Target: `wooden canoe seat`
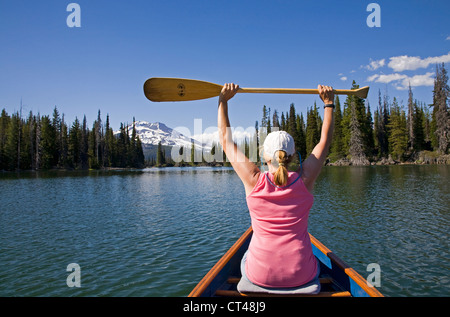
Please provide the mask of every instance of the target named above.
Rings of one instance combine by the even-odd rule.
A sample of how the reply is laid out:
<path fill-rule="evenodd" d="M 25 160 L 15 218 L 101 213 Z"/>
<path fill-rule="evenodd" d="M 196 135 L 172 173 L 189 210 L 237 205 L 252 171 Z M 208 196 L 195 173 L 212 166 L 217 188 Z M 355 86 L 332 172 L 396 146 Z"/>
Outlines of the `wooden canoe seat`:
<path fill-rule="evenodd" d="M 350 292 L 346 291 L 342 291 L 334 289 L 335 283 L 333 279 L 328 277 L 324 277 L 319 279 L 322 287 L 320 289 L 324 290 L 317 294 L 293 294 L 285 295 L 261 293 L 241 293 L 237 291 L 235 287 L 239 282 L 241 278 L 235 277 L 230 277 L 227 281 L 228 284 L 234 285 L 234 287 L 227 289 L 220 289 L 215 292 L 215 296 L 234 297 L 351 297 Z"/>

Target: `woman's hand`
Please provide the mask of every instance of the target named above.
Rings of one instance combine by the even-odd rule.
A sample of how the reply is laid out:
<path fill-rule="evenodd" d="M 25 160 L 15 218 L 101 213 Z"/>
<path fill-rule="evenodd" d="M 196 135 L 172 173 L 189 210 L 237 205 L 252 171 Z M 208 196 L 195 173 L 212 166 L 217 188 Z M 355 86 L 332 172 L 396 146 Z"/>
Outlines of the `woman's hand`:
<path fill-rule="evenodd" d="M 221 92 L 219 96 L 219 102 L 226 102 L 232 98 L 233 98 L 239 89 L 239 85 L 235 85 L 234 83 L 226 83 L 223 87 Z"/>
<path fill-rule="evenodd" d="M 318 89 L 320 97 L 324 103 L 326 105 L 330 104 L 334 104 L 334 92 L 333 88 L 329 86 L 319 85 L 318 84 Z"/>

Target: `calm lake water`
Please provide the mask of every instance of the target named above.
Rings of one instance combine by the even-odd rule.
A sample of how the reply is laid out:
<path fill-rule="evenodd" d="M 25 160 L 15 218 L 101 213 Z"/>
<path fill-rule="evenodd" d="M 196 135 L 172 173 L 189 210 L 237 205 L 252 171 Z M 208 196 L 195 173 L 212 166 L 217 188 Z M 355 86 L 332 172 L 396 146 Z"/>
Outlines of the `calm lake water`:
<path fill-rule="evenodd" d="M 243 187 L 233 170 L 224 168 L 168 168 L 137 171 L 100 171 L 0 174 L 0 296 L 187 296 L 189 292 L 223 254 L 250 225 Z M 448 244 L 450 193 L 449 182 L 450 166 L 375 166 L 369 167 L 324 167 L 314 191 L 315 202 L 310 214 L 310 232 L 364 277 L 370 274 L 366 270 L 368 263 L 378 263 L 381 268 L 381 292 L 387 296 L 450 296 L 450 276 Z M 77 263 L 81 269 L 81 287 L 67 287 L 66 280 L 70 273 L 65 270 L 70 263 Z"/>

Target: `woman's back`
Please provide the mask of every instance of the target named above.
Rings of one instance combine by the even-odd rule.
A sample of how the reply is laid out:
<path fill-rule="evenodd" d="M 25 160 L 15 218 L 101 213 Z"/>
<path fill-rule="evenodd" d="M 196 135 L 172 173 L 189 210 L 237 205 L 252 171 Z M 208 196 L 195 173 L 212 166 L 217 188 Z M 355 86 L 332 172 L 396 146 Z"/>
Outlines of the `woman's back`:
<path fill-rule="evenodd" d="M 293 287 L 301 285 L 311 280 L 316 274 L 317 264 L 312 252 L 308 231 L 308 221 L 309 211 L 313 203 L 313 196 L 306 188 L 302 180 L 297 173 L 289 172 L 287 185 L 281 188 L 275 185 L 272 173 L 261 173 L 253 191 L 246 197 L 251 217 L 254 234 L 249 249 L 246 266 L 247 276 L 253 283 L 267 287 Z"/>

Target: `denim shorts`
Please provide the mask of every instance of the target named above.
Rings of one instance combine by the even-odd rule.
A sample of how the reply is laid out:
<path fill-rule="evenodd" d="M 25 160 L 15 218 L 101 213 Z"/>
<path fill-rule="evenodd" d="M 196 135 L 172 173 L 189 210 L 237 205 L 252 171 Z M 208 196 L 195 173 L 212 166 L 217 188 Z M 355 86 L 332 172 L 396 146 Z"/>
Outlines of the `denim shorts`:
<path fill-rule="evenodd" d="M 321 287 L 319 279 L 320 268 L 319 261 L 317 261 L 317 273 L 315 278 L 309 282 L 300 286 L 287 288 L 272 288 L 260 286 L 253 283 L 249 280 L 246 274 L 245 269 L 245 264 L 247 257 L 247 251 L 244 255 L 241 261 L 241 270 L 242 276 L 240 281 L 237 286 L 238 291 L 242 293 L 250 292 L 257 293 L 264 293 L 285 295 L 296 294 L 319 294 Z"/>

